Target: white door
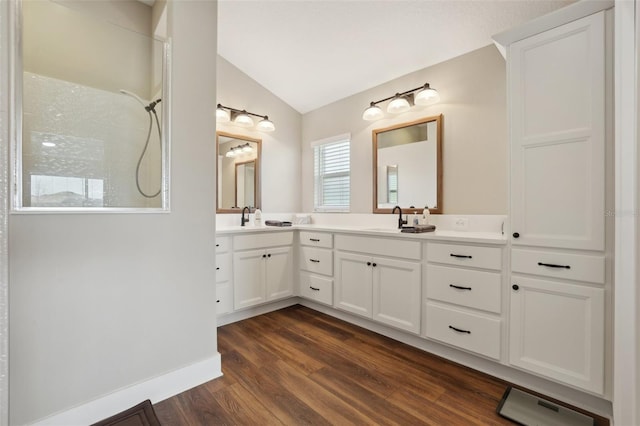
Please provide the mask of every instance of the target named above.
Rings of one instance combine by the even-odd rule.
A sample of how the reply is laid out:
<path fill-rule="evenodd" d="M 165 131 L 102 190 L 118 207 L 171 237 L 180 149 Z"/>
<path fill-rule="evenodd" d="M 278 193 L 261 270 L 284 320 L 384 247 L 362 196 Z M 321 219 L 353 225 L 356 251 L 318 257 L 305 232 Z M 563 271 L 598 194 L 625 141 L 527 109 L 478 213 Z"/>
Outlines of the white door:
<path fill-rule="evenodd" d="M 264 271 L 266 255 L 265 250 L 256 250 L 242 251 L 234 253 L 233 266 L 234 273 L 233 277 L 234 285 L 234 308 L 235 310 L 263 303 L 266 300 L 264 278 L 265 273 Z"/>
<path fill-rule="evenodd" d="M 266 295 L 267 301 L 288 297 L 293 295 L 293 269 L 292 248 L 290 247 L 271 248 L 266 250 L 266 274 L 265 278 L 266 288 Z"/>
<path fill-rule="evenodd" d="M 420 333 L 421 282 L 421 263 L 401 261 L 383 258 L 373 258 L 373 319 L 383 323 L 415 333 Z"/>
<path fill-rule="evenodd" d="M 603 393 L 604 347 L 604 290 L 601 288 L 513 276 L 512 280 L 510 320 L 510 360 L 511 364 L 558 381 L 564 382 L 599 394 Z"/>
<path fill-rule="evenodd" d="M 604 11 L 512 44 L 509 51 L 509 68 L 511 164 L 511 227 L 513 244 L 594 250 L 604 250 L 604 195 L 605 111 L 605 31 Z"/>
<path fill-rule="evenodd" d="M 372 318 L 372 261 L 371 257 L 350 253 L 336 252 L 335 257 L 336 278 L 335 282 L 334 307 L 343 310 L 370 318 Z"/>

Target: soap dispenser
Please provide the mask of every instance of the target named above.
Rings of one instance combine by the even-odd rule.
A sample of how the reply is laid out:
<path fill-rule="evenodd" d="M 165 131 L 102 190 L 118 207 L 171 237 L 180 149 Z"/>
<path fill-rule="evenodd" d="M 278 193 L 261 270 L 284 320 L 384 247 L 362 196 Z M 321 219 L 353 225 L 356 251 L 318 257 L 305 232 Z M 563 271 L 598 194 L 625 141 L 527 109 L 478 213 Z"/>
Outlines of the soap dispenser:
<path fill-rule="evenodd" d="M 422 214 L 422 225 L 428 225 L 429 223 L 430 215 L 430 211 L 427 205 L 425 207 Z"/>
<path fill-rule="evenodd" d="M 261 210 L 256 208 L 254 212 L 254 225 L 257 226 L 261 226 L 262 222 L 261 215 Z"/>
<path fill-rule="evenodd" d="M 417 214 L 417 210 L 416 212 L 415 210 L 412 216 L 412 220 L 411 222 L 413 226 L 419 225 L 419 218 Z"/>

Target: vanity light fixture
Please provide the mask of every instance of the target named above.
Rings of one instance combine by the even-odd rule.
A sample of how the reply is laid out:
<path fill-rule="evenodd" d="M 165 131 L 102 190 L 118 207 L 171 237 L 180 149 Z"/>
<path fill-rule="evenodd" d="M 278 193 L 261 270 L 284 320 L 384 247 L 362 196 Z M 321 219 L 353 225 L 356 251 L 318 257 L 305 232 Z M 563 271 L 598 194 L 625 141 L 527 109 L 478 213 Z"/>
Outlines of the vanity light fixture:
<path fill-rule="evenodd" d="M 243 127 L 253 127 L 255 124 L 252 116 L 261 118 L 256 127 L 257 130 L 265 132 L 271 132 L 275 130 L 275 127 L 272 121 L 265 115 L 261 115 L 246 111 L 247 110 L 241 110 L 219 104 L 217 104 L 216 115 L 216 122 L 220 123 L 225 122 L 231 122 L 236 125 Z"/>
<path fill-rule="evenodd" d="M 440 99 L 438 92 L 434 89 L 430 87 L 429 83 L 425 83 L 424 85 L 401 93 L 396 93 L 395 95 L 370 103 L 370 105 L 364 112 L 362 118 L 367 121 L 374 121 L 384 117 L 384 113 L 378 104 L 391 100 L 387 107 L 387 112 L 393 114 L 398 114 L 409 111 L 413 104 L 422 106 L 437 103 Z"/>
<path fill-rule="evenodd" d="M 227 157 L 235 157 L 243 154 L 252 152 L 254 150 L 253 149 L 249 143 L 244 144 L 233 147 L 230 148 L 225 155 Z"/>

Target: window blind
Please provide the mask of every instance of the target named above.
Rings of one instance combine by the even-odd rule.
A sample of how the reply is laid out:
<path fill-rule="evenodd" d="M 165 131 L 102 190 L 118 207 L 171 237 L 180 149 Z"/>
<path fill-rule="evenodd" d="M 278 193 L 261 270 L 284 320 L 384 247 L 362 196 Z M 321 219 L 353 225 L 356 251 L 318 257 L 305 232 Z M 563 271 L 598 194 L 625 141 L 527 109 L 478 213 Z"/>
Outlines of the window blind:
<path fill-rule="evenodd" d="M 346 140 L 334 141 L 322 144 L 314 144 L 314 211 L 349 211 L 350 201 L 350 140 Z"/>

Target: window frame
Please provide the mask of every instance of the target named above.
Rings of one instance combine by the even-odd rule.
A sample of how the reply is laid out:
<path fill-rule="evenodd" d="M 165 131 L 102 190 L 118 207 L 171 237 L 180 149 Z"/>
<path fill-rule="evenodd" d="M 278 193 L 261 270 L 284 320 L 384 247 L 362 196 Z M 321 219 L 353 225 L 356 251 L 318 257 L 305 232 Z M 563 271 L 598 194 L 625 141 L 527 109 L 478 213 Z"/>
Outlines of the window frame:
<path fill-rule="evenodd" d="M 346 133 L 315 141 L 311 143 L 313 159 L 313 211 L 321 213 L 333 212 L 346 213 L 350 212 L 351 204 L 351 133 Z M 331 146 L 346 143 L 348 152 L 348 171 L 325 173 L 318 173 L 318 161 L 322 161 L 317 156 L 320 149 Z M 348 177 L 348 193 L 346 205 L 328 205 L 318 202 L 324 199 L 324 186 L 321 185 L 324 177 Z"/>

